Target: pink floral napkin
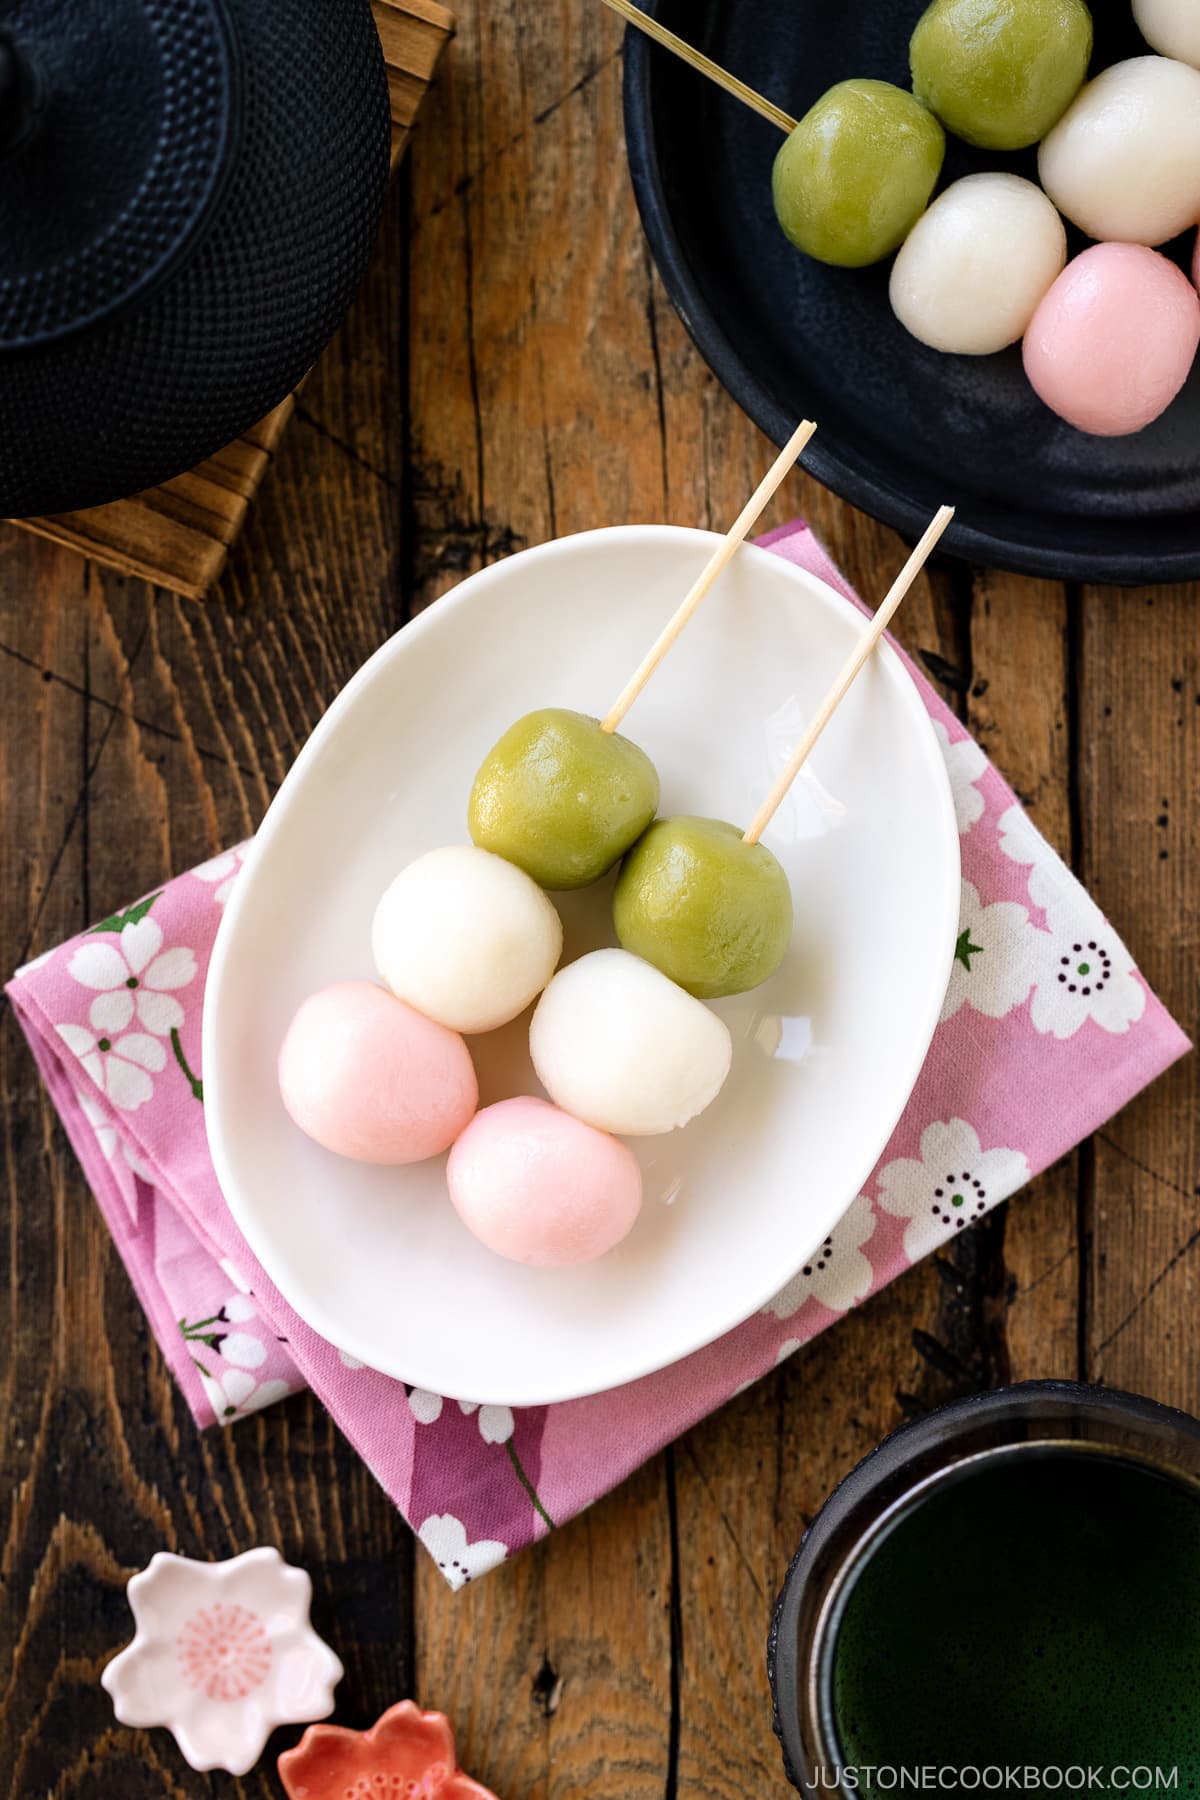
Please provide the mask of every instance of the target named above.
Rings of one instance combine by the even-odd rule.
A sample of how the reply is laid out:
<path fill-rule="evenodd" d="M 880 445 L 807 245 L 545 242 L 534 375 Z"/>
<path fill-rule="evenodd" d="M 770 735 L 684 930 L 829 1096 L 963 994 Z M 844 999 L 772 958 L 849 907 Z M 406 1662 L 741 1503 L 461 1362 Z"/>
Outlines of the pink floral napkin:
<path fill-rule="evenodd" d="M 202 990 L 212 943 L 243 853 L 238 848 L 188 873 L 19 971 L 7 989 L 42 1073 L 158 1338 L 199 1424 L 228 1423 L 308 1384 L 318 1394 L 455 1587 L 486 1571 L 595 1500 L 666 1443 L 1070 1150 L 1189 1047 L 1090 898 L 1033 826 L 1002 778 L 916 669 L 912 670 L 946 755 L 962 838 L 962 926 L 940 1026 L 908 1107 L 870 1180 L 810 1262 L 761 1313 L 687 1360 L 625 1388 L 576 1402 L 519 1410 L 421 1391 L 363 1367 L 311 1331 L 283 1300 L 238 1233 L 214 1179 L 203 1123 Z M 761 541 L 854 597 L 806 525 L 791 524 Z"/>

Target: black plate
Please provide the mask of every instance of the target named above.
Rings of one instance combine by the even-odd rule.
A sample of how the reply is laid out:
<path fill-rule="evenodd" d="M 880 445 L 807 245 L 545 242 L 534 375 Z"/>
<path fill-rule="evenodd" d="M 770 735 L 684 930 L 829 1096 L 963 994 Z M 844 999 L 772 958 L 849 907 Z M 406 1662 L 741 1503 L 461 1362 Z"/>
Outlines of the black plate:
<path fill-rule="evenodd" d="M 1056 578 L 1133 583 L 1200 577 L 1200 363 L 1168 412 L 1137 436 L 1108 440 L 1079 433 L 1047 411 L 1024 379 L 1018 348 L 981 358 L 941 355 L 916 342 L 895 320 L 887 299 L 888 263 L 857 271 L 828 268 L 793 250 L 774 221 L 769 174 L 781 137 L 776 128 L 632 28 L 626 42 L 624 125 L 641 218 L 663 279 L 685 325 L 716 375 L 763 430 L 781 444 L 802 415 L 814 416 L 822 427 L 805 455 L 806 466 L 837 493 L 913 537 L 943 500 L 959 508 L 945 546 L 977 562 Z M 797 117 L 831 84 L 852 74 L 908 84 L 907 43 L 923 0 L 660 0 L 655 10 L 664 23 Z M 1101 0 L 1092 68 L 1146 50 L 1124 6 Z M 977 168 L 1006 168 L 1037 178 L 1034 151 L 1008 156 L 976 152 L 949 136 L 943 184 Z M 1191 234 L 1166 249 L 1183 264 L 1191 251 Z M 1087 242 L 1069 227 L 1072 254 Z"/>

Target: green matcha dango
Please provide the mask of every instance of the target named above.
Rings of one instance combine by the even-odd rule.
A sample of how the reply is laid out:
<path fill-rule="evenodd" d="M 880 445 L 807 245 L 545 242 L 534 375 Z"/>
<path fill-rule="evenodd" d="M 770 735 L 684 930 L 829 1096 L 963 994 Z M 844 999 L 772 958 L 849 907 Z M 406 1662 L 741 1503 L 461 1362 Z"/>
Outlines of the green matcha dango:
<path fill-rule="evenodd" d="M 660 786 L 654 764 L 636 744 L 614 732 L 604 732 L 598 719 L 571 710 L 548 708 L 526 714 L 507 730 L 488 754 L 475 777 L 468 809 L 469 831 L 475 844 L 516 864 L 546 889 L 563 890 L 584 887 L 611 869 L 645 829 L 656 813 Z"/>
<path fill-rule="evenodd" d="M 797 123 L 776 155 L 772 178 L 775 211 L 782 229 L 797 248 L 825 263 L 858 268 L 879 260 L 898 248 L 926 207 L 941 169 L 945 145 L 944 132 L 934 115 L 911 94 L 885 81 L 853 78 L 832 86 Z"/>
<path fill-rule="evenodd" d="M 1014 150 L 1037 143 L 1058 121 L 1083 83 L 1092 49 L 1092 18 L 1084 0 L 933 0 L 917 23 L 909 44 L 913 92 L 954 133 L 973 145 L 994 150 Z"/>
<path fill-rule="evenodd" d="M 792 898 L 787 875 L 771 851 L 761 843 L 747 844 L 736 826 L 712 819 L 685 815 L 654 822 L 625 857 L 614 893 L 613 918 L 621 946 L 650 963 L 696 997 L 710 999 L 743 992 L 764 982 L 781 964 L 790 940 L 793 920 Z"/>

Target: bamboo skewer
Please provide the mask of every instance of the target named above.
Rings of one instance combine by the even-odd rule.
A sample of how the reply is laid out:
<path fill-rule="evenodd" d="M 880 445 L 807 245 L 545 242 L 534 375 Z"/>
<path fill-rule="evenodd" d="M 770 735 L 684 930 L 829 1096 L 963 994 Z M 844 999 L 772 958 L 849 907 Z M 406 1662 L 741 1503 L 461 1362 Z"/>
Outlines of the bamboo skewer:
<path fill-rule="evenodd" d="M 667 652 L 678 638 L 705 596 L 729 562 L 817 429 L 814 422 L 804 419 L 794 432 L 683 600 L 600 723 L 605 734 L 614 732 Z"/>
<path fill-rule="evenodd" d="M 753 89 L 655 20 L 629 0 L 603 0 L 606 4 L 628 22 L 668 49 L 788 134 L 794 129 L 797 121 Z"/>
<path fill-rule="evenodd" d="M 896 611 L 954 514 L 954 508 L 942 505 L 927 527 L 818 709 L 743 836 L 745 844 L 756 844 L 840 703 L 868 660 Z"/>

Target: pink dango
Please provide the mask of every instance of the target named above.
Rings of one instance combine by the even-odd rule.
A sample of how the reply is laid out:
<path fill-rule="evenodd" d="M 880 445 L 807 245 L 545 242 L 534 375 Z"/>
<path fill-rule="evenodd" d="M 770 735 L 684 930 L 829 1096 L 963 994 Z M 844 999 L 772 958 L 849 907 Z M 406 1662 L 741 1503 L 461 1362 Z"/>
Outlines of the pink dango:
<path fill-rule="evenodd" d="M 279 1053 L 278 1074 L 282 1103 L 295 1124 L 318 1144 L 340 1155 L 362 1162 L 399 1165 L 420 1161 L 444 1152 L 468 1125 L 478 1104 L 477 1079 L 470 1054 L 460 1034 L 427 1018 L 370 981 L 356 980 L 326 986 L 303 1002 L 292 1021 Z"/>
<path fill-rule="evenodd" d="M 489 1249 L 514 1262 L 541 1267 L 565 1267 L 590 1262 L 608 1252 L 628 1234 L 637 1218 L 642 1200 L 642 1177 L 636 1157 L 619 1139 L 592 1127 L 541 1098 L 521 1097 L 496 1103 L 478 1112 L 454 1145 L 446 1167 L 450 1199 L 466 1227 Z"/>
<path fill-rule="evenodd" d="M 1165 256 L 1137 243 L 1103 243 L 1090 247 L 1070 262 L 1040 302 L 1023 340 L 1025 374 L 1044 403 L 1074 427 L 1094 435 L 1115 436 L 1141 431 L 1164 411 L 1185 383 L 1200 342 L 1200 296 L 1181 270 Z"/>

